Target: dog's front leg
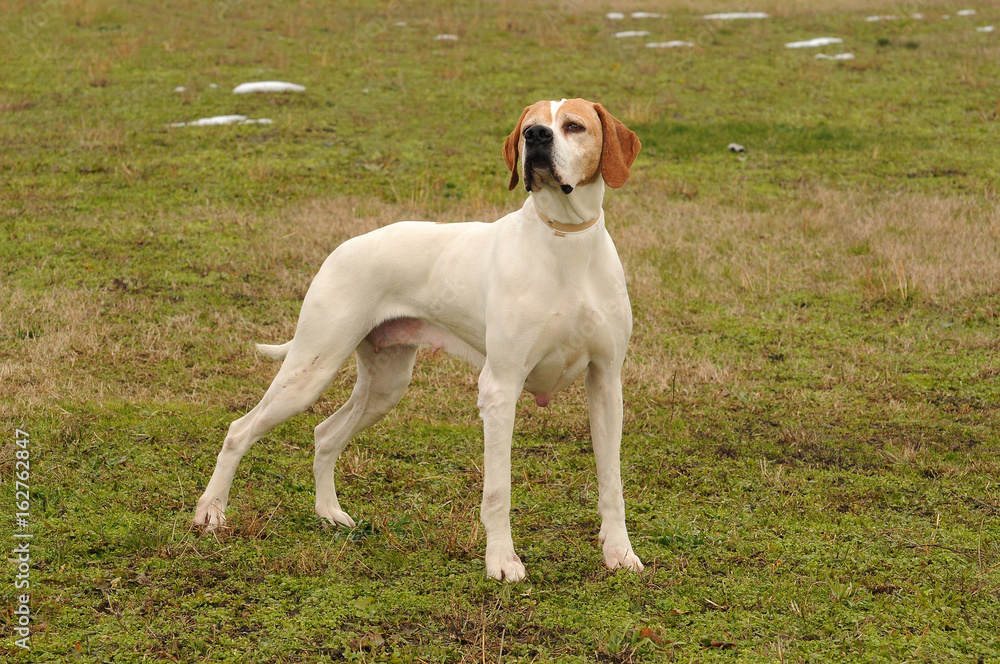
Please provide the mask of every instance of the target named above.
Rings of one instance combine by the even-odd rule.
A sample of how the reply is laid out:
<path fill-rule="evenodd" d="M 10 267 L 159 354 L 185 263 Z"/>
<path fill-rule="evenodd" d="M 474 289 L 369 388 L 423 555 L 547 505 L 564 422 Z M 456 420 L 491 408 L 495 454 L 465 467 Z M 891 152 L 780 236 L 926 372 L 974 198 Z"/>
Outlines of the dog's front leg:
<path fill-rule="evenodd" d="M 488 576 L 509 582 L 517 582 L 525 577 L 525 569 L 514 550 L 510 522 L 511 494 L 511 446 L 517 399 L 523 387 L 523 379 L 495 375 L 488 362 L 480 374 L 478 403 L 484 426 L 484 481 L 481 520 L 486 530 L 487 542 L 485 559 Z"/>
<path fill-rule="evenodd" d="M 623 404 L 620 368 L 592 364 L 588 369 L 585 380 L 591 424 L 591 433 L 598 475 L 599 491 L 598 509 L 602 522 L 599 536 L 606 566 L 611 569 L 622 567 L 642 572 L 643 564 L 632 549 L 625 523 L 625 510 L 620 469 L 620 452 L 623 418 Z"/>

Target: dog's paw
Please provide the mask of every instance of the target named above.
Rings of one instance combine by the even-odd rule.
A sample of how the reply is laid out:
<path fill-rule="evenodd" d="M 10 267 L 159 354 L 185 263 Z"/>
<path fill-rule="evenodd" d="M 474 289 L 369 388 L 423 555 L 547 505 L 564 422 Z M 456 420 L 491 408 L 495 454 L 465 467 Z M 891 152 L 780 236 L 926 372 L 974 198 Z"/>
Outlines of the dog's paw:
<path fill-rule="evenodd" d="M 492 578 L 510 583 L 517 582 L 525 578 L 526 574 L 525 568 L 518 556 L 514 553 L 513 549 L 501 552 L 491 552 L 488 547 L 486 558 L 487 575 Z"/>
<path fill-rule="evenodd" d="M 619 568 L 623 568 L 635 572 L 641 572 L 644 568 L 643 564 L 636 554 L 631 549 L 631 547 L 605 547 L 604 552 L 604 561 L 608 569 L 614 570 Z"/>
<path fill-rule="evenodd" d="M 317 508 L 317 512 L 318 516 L 331 524 L 335 526 L 340 525 L 350 528 L 356 527 L 356 523 L 351 516 L 342 510 L 338 509 L 323 509 Z"/>
<path fill-rule="evenodd" d="M 198 503 L 195 515 L 192 522 L 195 526 L 203 527 L 206 532 L 213 532 L 226 525 L 225 512 L 225 507 L 219 500 L 209 500 L 201 499 Z"/>

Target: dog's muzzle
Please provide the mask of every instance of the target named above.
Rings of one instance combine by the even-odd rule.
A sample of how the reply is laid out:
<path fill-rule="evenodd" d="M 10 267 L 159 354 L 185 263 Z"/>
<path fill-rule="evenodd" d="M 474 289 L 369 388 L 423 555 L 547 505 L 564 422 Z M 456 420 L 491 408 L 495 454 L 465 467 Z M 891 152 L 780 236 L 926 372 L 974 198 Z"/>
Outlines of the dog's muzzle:
<path fill-rule="evenodd" d="M 534 125 L 524 130 L 523 135 L 525 140 L 524 175 L 525 189 L 530 192 L 534 189 L 536 172 L 540 175 L 548 174 L 559 184 L 562 191 L 566 194 L 572 193 L 573 189 L 571 185 L 561 183 L 553 164 L 554 133 L 550 127 L 543 125 Z"/>

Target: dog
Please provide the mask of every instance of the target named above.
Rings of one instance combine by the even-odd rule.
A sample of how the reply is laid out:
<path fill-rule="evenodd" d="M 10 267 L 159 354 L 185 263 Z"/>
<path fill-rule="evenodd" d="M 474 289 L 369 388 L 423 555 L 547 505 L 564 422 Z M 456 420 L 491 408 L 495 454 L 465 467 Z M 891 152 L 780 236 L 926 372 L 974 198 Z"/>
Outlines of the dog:
<path fill-rule="evenodd" d="M 605 223 L 602 205 L 606 186 L 622 187 L 641 145 L 636 135 L 599 104 L 579 99 L 557 101 L 541 101 L 525 108 L 502 148 L 513 191 L 521 177 L 529 194 L 521 208 L 492 223 L 399 222 L 343 242 L 325 261 L 305 295 L 293 339 L 280 346 L 257 345 L 261 354 L 284 362 L 259 404 L 230 426 L 209 483 L 197 504 L 194 523 L 212 529 L 224 524 L 229 491 L 239 461 L 251 445 L 269 430 L 312 405 L 347 359 L 356 352 L 358 380 L 347 403 L 315 429 L 316 514 L 331 523 L 354 528 L 355 522 L 340 506 L 334 480 L 335 463 L 351 437 L 377 422 L 399 402 L 410 380 L 418 346 L 443 349 L 479 367 L 478 404 L 484 428 L 484 482 L 480 517 L 487 535 L 485 558 L 487 576 L 510 582 L 522 580 L 526 572 L 514 549 L 511 531 L 511 447 L 517 400 L 526 389 L 542 407 L 556 394 L 584 375 L 599 486 L 600 539 L 607 568 L 644 569 L 627 534 L 620 466 L 623 407 L 621 371 L 632 329 L 632 316 L 623 268 Z"/>

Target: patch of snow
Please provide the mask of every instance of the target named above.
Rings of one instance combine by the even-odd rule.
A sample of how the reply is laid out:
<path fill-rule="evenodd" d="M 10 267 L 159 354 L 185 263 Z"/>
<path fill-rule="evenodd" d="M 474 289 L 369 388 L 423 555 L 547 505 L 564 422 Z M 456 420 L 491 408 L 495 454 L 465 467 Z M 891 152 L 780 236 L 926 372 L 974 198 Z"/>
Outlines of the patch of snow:
<path fill-rule="evenodd" d="M 606 14 L 606 18 L 610 20 L 622 20 L 625 18 L 625 14 L 620 12 L 610 12 Z"/>
<path fill-rule="evenodd" d="M 233 89 L 233 94 L 244 94 L 262 92 L 304 92 L 306 88 L 300 85 L 286 82 L 276 81 L 264 81 L 260 82 L 241 83 Z"/>
<path fill-rule="evenodd" d="M 452 34 L 439 34 L 434 37 L 435 40 L 442 41 L 456 41 L 460 38 L 456 35 Z"/>
<path fill-rule="evenodd" d="M 736 20 L 759 19 L 766 19 L 770 16 L 764 12 L 730 12 L 728 13 L 721 13 L 705 15 L 702 18 L 706 20 Z"/>
<path fill-rule="evenodd" d="M 182 93 L 186 91 L 186 87 L 182 86 L 177 86 L 173 91 L 176 93 Z"/>
<path fill-rule="evenodd" d="M 209 84 L 209 86 L 210 89 L 218 89 L 219 86 L 217 84 L 213 83 Z"/>
<path fill-rule="evenodd" d="M 865 18 L 865 22 L 871 22 L 890 21 L 899 20 L 900 16 L 890 15 L 875 15 L 873 16 L 869 16 Z"/>
<path fill-rule="evenodd" d="M 688 47 L 694 47 L 695 45 L 693 42 L 677 40 L 672 40 L 674 41 L 645 43 L 646 48 L 665 48 Z"/>
<path fill-rule="evenodd" d="M 815 56 L 815 59 L 822 60 L 843 61 L 856 59 L 854 53 L 843 53 L 832 55 L 832 56 L 824 53 L 820 53 Z"/>
<path fill-rule="evenodd" d="M 986 33 L 994 32 L 995 31 L 995 27 L 991 25 L 987 25 L 989 26 L 984 26 L 976 28 L 977 32 Z"/>
<path fill-rule="evenodd" d="M 630 13 L 631 18 L 635 19 L 652 18 L 666 18 L 665 14 L 646 12 L 640 11 Z"/>
<path fill-rule="evenodd" d="M 959 16 L 972 16 L 977 14 L 976 9 L 962 9 L 955 13 Z"/>
<path fill-rule="evenodd" d="M 627 38 L 648 36 L 651 33 L 648 31 L 622 31 L 614 34 L 614 38 Z"/>
<path fill-rule="evenodd" d="M 234 124 L 272 124 L 273 120 L 265 118 L 257 119 L 250 119 L 242 115 L 225 115 L 198 119 L 194 121 L 173 123 L 167 126 L 172 127 L 199 126 L 210 126 Z"/>
<path fill-rule="evenodd" d="M 807 48 L 812 48 L 835 44 L 843 43 L 843 40 L 839 38 L 827 37 L 822 37 L 809 40 L 786 43 L 784 47 L 792 49 Z"/>

